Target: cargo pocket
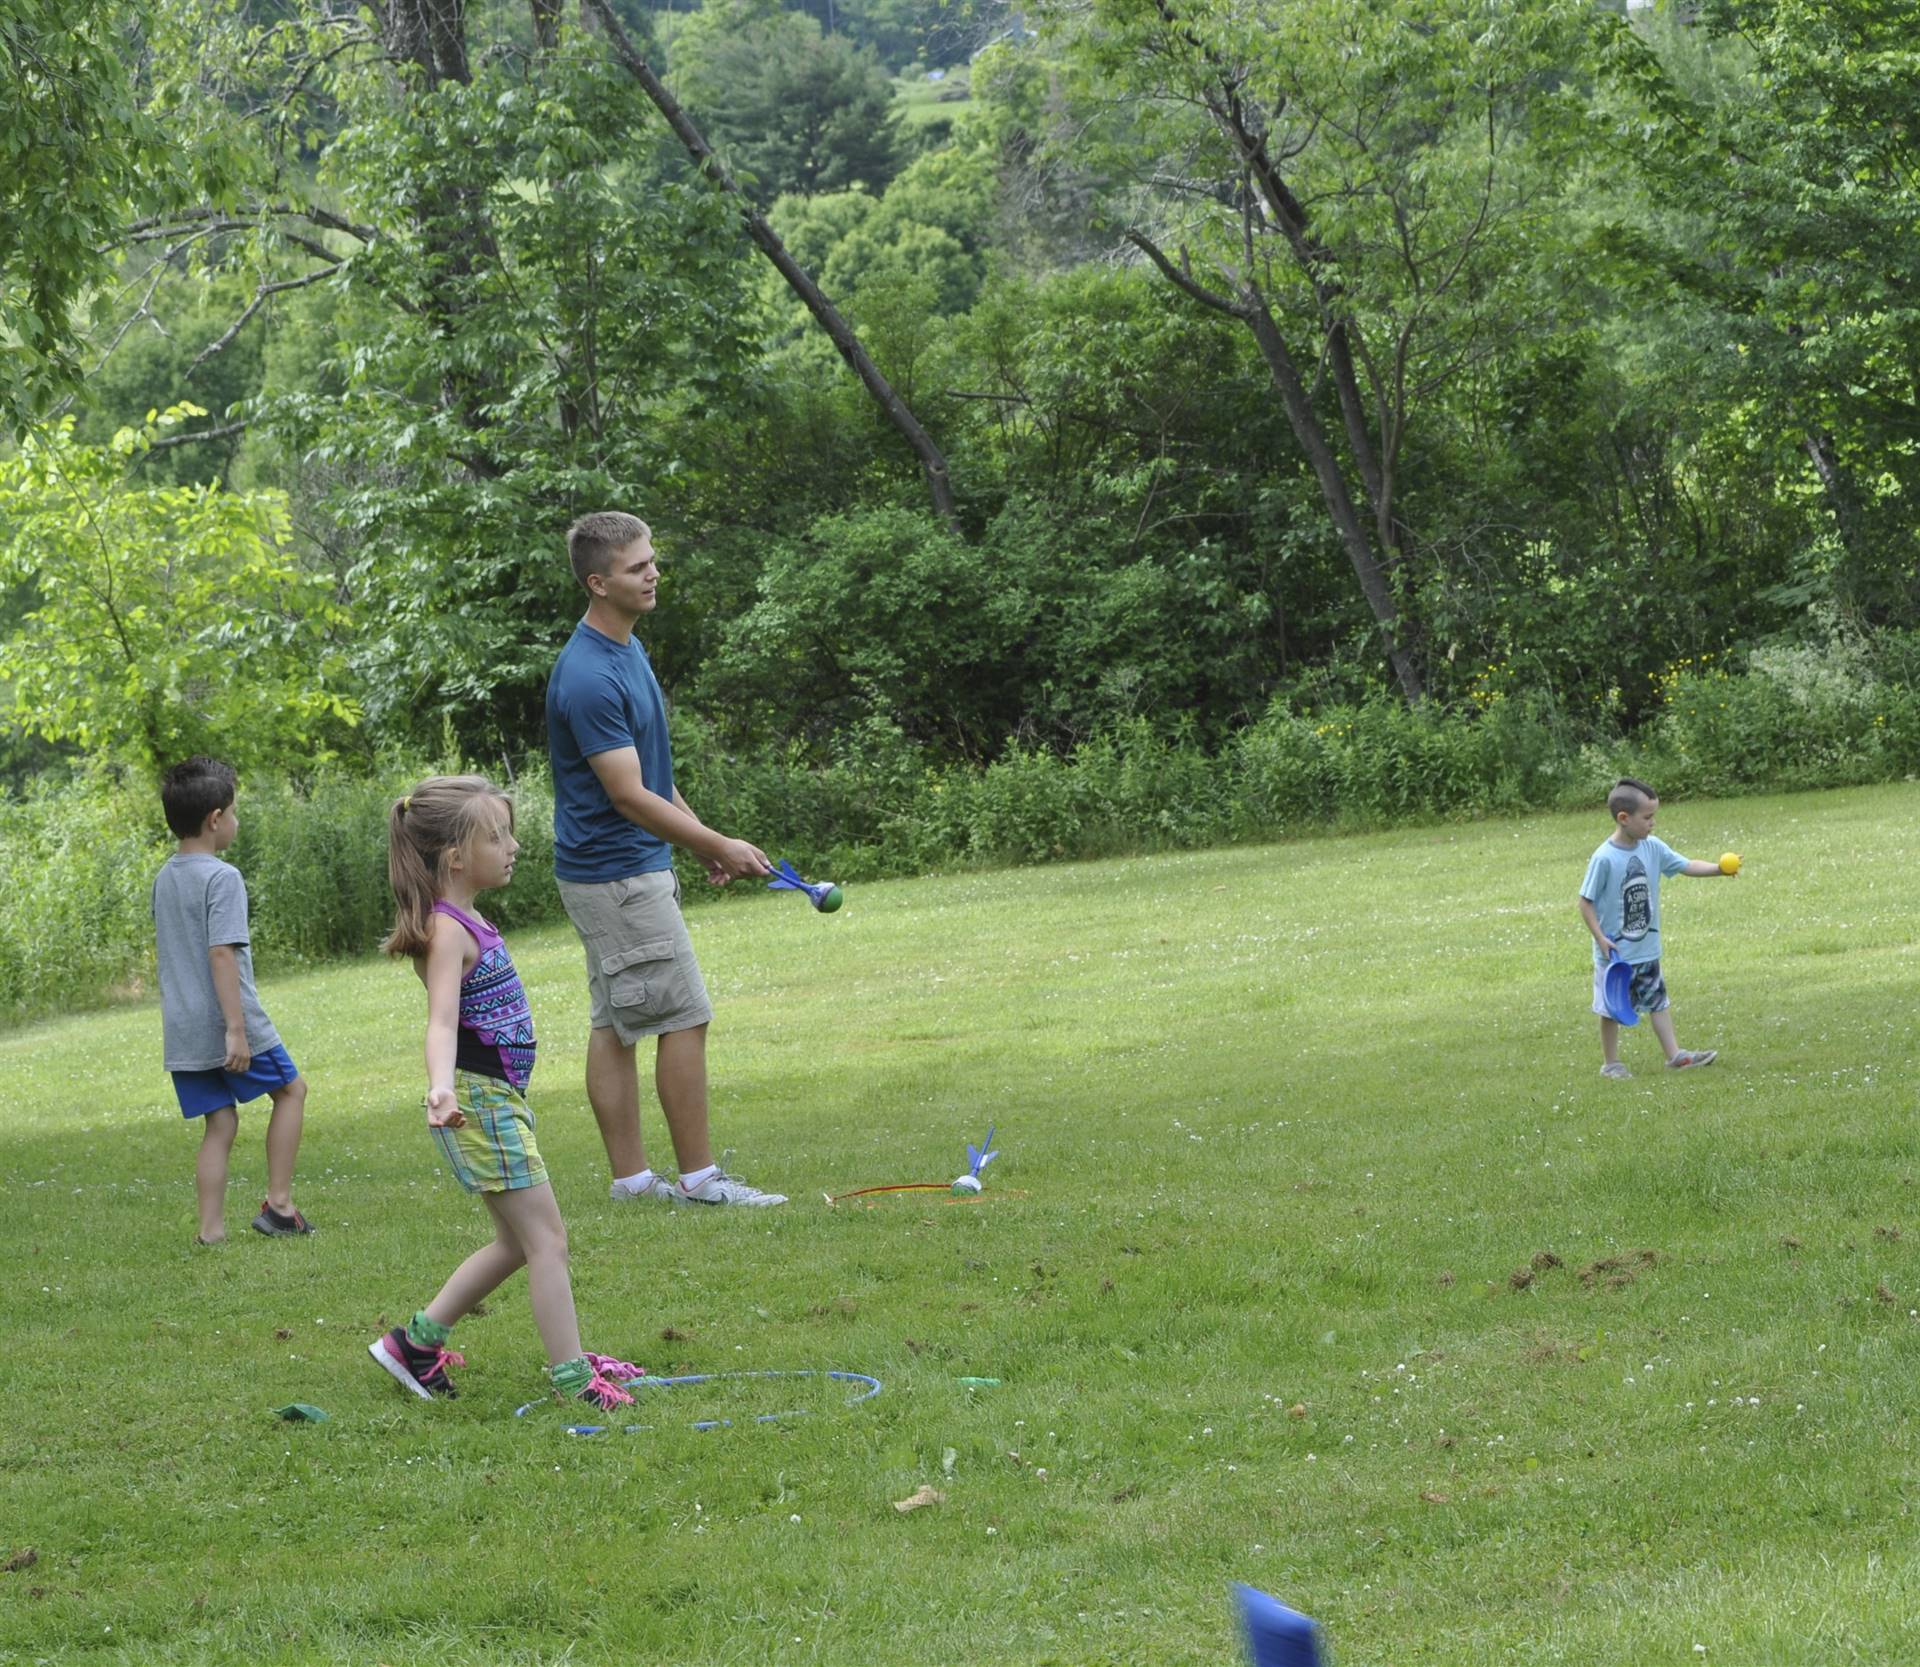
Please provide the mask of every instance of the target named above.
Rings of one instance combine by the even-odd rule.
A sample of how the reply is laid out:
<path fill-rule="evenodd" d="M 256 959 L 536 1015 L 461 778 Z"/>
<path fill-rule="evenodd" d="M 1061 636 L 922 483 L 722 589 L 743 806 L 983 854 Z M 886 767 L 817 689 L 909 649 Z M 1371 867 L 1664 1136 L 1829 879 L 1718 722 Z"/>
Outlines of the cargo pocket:
<path fill-rule="evenodd" d="M 679 965 L 672 937 L 642 943 L 601 959 L 601 970 L 607 980 L 609 1001 L 616 1011 L 638 1017 L 669 1016 L 685 1004 L 685 976 Z"/>

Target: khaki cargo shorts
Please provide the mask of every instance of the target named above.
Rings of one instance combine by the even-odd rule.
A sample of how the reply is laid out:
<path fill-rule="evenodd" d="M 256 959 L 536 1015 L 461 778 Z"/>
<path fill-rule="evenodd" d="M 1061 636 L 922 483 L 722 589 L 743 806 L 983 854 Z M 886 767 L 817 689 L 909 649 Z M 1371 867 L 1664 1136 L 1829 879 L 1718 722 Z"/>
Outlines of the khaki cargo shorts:
<path fill-rule="evenodd" d="M 662 870 L 602 883 L 557 882 L 562 902 L 585 948 L 591 1003 L 591 1028 L 611 1028 L 628 1046 L 643 1037 L 693 1028 L 711 1022 L 712 1008 L 679 906 L 680 884 L 674 871 Z"/>

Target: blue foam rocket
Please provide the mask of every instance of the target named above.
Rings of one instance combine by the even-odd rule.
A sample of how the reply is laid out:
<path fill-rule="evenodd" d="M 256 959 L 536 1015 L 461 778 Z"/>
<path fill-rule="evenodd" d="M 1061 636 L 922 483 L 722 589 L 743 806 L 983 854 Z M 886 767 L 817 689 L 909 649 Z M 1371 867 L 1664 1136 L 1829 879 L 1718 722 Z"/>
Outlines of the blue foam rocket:
<path fill-rule="evenodd" d="M 841 906 L 843 895 L 838 885 L 830 881 L 814 883 L 806 882 L 789 863 L 783 859 L 774 864 L 775 878 L 768 882 L 767 889 L 799 891 L 807 895 L 816 911 L 827 913 L 833 912 Z"/>

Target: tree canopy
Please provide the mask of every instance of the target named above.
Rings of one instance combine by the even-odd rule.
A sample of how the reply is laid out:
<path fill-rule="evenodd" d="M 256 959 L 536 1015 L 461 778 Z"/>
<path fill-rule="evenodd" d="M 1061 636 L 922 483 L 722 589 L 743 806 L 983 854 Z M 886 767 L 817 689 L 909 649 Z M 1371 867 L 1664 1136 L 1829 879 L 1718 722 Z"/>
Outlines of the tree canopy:
<path fill-rule="evenodd" d="M 650 645 L 678 698 L 730 743 L 832 757 L 838 736 L 884 726 L 935 758 L 992 759 L 1010 745 L 1070 747 L 1123 722 L 1219 743 L 1272 708 L 1381 697 L 1477 712 L 1494 686 L 1529 689 L 1575 734 L 1655 717 L 1671 668 L 1802 641 L 1896 637 L 1916 626 L 1920 207 L 1910 106 L 1920 0 L 1732 0 L 1633 16 L 1582 0 L 1061 0 L 1030 9 L 736 0 L 655 9 L 643 0 L 406 0 L 349 10 L 311 0 L 22 0 L 0 25 L 0 319 L 10 444 L 0 636 L 10 775 L 51 747 L 144 759 L 229 720 L 191 661 L 222 607 L 327 669 L 307 690 L 250 639 L 247 666 L 309 750 L 459 742 L 510 757 L 537 745 L 540 687 L 575 594 L 560 535 L 580 511 L 622 503 L 656 524 L 670 588 Z M 127 723 L 105 722 L 103 684 L 62 683 L 54 649 L 103 629 L 91 558 L 139 575 L 178 536 L 202 601 L 135 646 Z M 50 531 L 84 501 L 92 532 Z"/>

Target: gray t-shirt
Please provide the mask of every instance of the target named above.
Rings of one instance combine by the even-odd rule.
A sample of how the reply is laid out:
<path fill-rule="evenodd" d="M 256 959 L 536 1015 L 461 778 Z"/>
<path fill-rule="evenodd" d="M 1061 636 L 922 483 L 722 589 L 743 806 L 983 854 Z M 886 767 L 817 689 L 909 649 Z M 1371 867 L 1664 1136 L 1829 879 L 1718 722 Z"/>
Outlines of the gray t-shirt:
<path fill-rule="evenodd" d="M 171 1072 L 221 1069 L 226 1056 L 225 1022 L 215 989 L 207 950 L 225 944 L 235 948 L 243 1015 L 250 1052 L 258 1056 L 281 1043 L 258 998 L 252 974 L 247 897 L 244 882 L 237 869 L 209 854 L 175 854 L 158 870 L 152 891 L 163 1024 L 164 1067 Z"/>

